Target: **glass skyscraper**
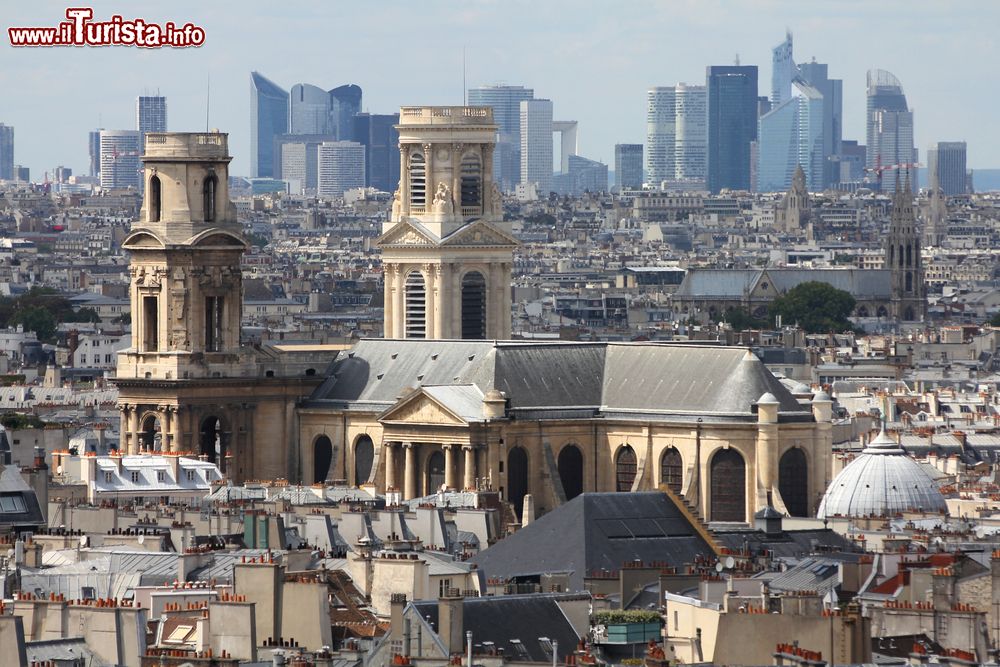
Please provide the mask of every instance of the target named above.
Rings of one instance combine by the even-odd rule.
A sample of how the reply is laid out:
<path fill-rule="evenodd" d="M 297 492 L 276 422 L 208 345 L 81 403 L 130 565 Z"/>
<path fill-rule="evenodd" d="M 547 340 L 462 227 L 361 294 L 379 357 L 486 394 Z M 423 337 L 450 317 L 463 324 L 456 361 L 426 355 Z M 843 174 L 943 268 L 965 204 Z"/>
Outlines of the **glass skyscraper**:
<path fill-rule="evenodd" d="M 142 151 L 140 143 L 141 135 L 139 131 L 125 130 L 101 130 L 100 135 L 100 183 L 102 188 L 109 189 L 126 188 L 130 187 L 140 190 L 142 185 L 140 156 Z"/>
<path fill-rule="evenodd" d="M 656 186 L 669 182 L 677 184 L 686 184 L 693 189 L 702 189 L 705 183 L 707 158 L 707 134 L 706 87 L 681 83 L 671 87 L 654 87 L 647 91 L 647 132 L 645 154 L 646 181 Z"/>
<path fill-rule="evenodd" d="M 335 136 L 332 126 L 330 95 L 328 91 L 313 85 L 300 83 L 291 87 L 289 97 L 289 111 L 288 115 L 289 123 L 288 134 L 328 135 Z"/>
<path fill-rule="evenodd" d="M 330 111 L 333 132 L 338 139 L 342 141 L 349 140 L 354 134 L 354 116 L 362 111 L 362 90 L 359 86 L 352 84 L 346 84 L 335 88 L 329 91 Z"/>
<path fill-rule="evenodd" d="M 636 189 L 641 188 L 643 180 L 642 176 L 643 162 L 643 144 L 615 144 L 615 176 L 616 188 L 619 192 L 624 189 Z"/>
<path fill-rule="evenodd" d="M 866 168 L 879 170 L 889 167 L 881 179 L 882 191 L 894 192 L 896 179 L 894 172 L 898 171 L 901 183 L 909 182 L 912 189 L 916 190 L 916 167 L 908 166 L 916 162 L 913 131 L 913 112 L 909 109 L 900 81 L 888 71 L 876 69 L 867 72 L 867 117 L 866 138 L 867 142 Z"/>
<path fill-rule="evenodd" d="M 92 177 L 99 177 L 100 173 L 100 133 L 103 128 L 98 129 L 88 133 L 88 150 L 90 163 L 89 174 Z"/>
<path fill-rule="evenodd" d="M 317 171 L 318 176 L 317 193 L 320 197 L 340 198 L 349 189 L 365 187 L 365 147 L 358 143 L 349 141 L 338 141 L 336 142 L 325 142 L 319 145 L 317 151 L 318 166 Z"/>
<path fill-rule="evenodd" d="M 493 171 L 496 183 L 505 191 L 511 191 L 520 180 L 520 151 L 521 147 L 520 130 L 520 105 L 522 101 L 534 99 L 534 89 L 519 86 L 496 85 L 468 89 L 468 104 L 474 106 L 488 106 L 492 108 L 494 121 L 498 127 L 497 143 L 494 153 L 494 166 Z"/>
<path fill-rule="evenodd" d="M 289 94 L 284 90 L 257 72 L 251 72 L 251 173 L 254 178 L 268 178 L 281 176 L 274 173 L 274 137 L 288 133 Z"/>
<path fill-rule="evenodd" d="M 788 99 L 792 92 L 792 83 L 796 75 L 796 68 L 793 57 L 793 41 L 791 32 L 786 32 L 786 39 L 780 44 L 774 47 L 772 51 L 772 75 L 771 102 L 772 108 L 776 107 Z"/>
<path fill-rule="evenodd" d="M 930 178 L 936 178 L 937 184 L 945 196 L 952 196 L 967 193 L 967 142 L 961 142 L 939 142 L 928 151 L 928 158 L 927 165 Z"/>
<path fill-rule="evenodd" d="M 0 123 L 0 180 L 14 180 L 14 127 Z"/>
<path fill-rule="evenodd" d="M 520 183 L 536 183 L 539 197 L 547 197 L 552 190 L 553 164 L 553 110 L 552 101 L 545 99 L 524 100 L 520 104 L 520 138 L 521 142 L 520 153 Z"/>
<path fill-rule="evenodd" d="M 165 96 L 138 96 L 136 103 L 136 129 L 143 135 L 149 132 L 167 132 L 167 102 Z"/>
<path fill-rule="evenodd" d="M 751 143 L 757 140 L 758 98 L 758 66 L 735 66 L 708 66 L 706 75 L 708 126 L 707 159 L 707 187 L 710 192 L 717 193 L 722 189 L 739 190 L 749 190 L 751 169 Z"/>
<path fill-rule="evenodd" d="M 791 184 L 796 167 L 801 166 L 805 174 L 807 187 L 812 191 L 821 191 L 823 187 L 825 152 L 823 137 L 824 121 L 823 95 L 800 79 L 793 83 L 794 92 L 790 97 L 759 119 L 757 154 L 757 190 L 761 192 L 776 192 L 787 191 Z"/>
<path fill-rule="evenodd" d="M 797 68 L 800 78 L 814 88 L 823 96 L 824 116 L 823 140 L 825 153 L 823 169 L 823 185 L 826 187 L 838 182 L 840 174 L 839 163 L 835 157 L 841 154 L 843 112 L 843 80 L 828 78 L 828 64 L 813 62 L 799 64 Z"/>
<path fill-rule="evenodd" d="M 391 194 L 397 189 L 400 177 L 399 133 L 394 126 L 399 123 L 399 114 L 379 114 L 359 113 L 354 116 L 354 133 L 353 140 L 365 146 L 366 185 Z"/>

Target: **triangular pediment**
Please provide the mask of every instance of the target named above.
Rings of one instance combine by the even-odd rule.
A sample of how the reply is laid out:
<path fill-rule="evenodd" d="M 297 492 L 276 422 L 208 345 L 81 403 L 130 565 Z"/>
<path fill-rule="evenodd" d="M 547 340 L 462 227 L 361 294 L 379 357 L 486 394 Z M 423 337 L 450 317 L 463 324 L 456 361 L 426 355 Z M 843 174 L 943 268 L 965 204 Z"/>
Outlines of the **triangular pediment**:
<path fill-rule="evenodd" d="M 483 219 L 479 219 L 465 225 L 443 239 L 441 245 L 448 246 L 517 246 L 521 244 L 514 236 Z"/>
<path fill-rule="evenodd" d="M 388 409 L 379 416 L 378 421 L 382 423 L 447 426 L 467 426 L 468 422 L 449 409 L 443 404 L 422 390 L 417 390 Z"/>
<path fill-rule="evenodd" d="M 376 246 L 436 246 L 440 244 L 440 240 L 431 232 L 418 222 L 405 218 L 375 240 Z"/>

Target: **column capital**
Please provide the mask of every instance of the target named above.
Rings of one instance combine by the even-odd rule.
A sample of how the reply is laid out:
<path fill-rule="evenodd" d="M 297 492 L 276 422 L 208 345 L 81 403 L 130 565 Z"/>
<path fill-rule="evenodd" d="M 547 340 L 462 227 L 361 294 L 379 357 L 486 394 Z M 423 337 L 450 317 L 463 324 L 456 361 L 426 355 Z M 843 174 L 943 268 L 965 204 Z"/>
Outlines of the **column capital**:
<path fill-rule="evenodd" d="M 424 151 L 428 152 L 432 151 L 433 147 L 433 143 L 425 143 L 421 145 L 423 146 L 421 147 L 425 150 Z M 425 156 L 425 160 L 426 158 L 428 156 Z"/>
<path fill-rule="evenodd" d="M 476 446 L 471 444 L 463 444 L 461 447 L 464 452 L 472 451 L 476 449 Z"/>
<path fill-rule="evenodd" d="M 411 442 L 401 442 L 402 447 L 405 449 L 411 449 L 415 447 L 415 444 Z"/>

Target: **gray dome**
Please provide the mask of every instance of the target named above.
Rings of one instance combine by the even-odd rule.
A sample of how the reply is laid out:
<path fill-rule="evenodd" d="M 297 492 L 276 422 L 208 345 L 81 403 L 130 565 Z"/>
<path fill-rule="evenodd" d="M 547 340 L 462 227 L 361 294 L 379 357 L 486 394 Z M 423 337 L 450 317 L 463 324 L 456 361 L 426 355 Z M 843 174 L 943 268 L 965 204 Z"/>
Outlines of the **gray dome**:
<path fill-rule="evenodd" d="M 905 511 L 921 511 L 929 513 L 947 513 L 947 505 L 935 482 L 920 464 L 907 455 L 883 430 L 877 438 L 869 444 L 855 460 L 850 463 L 833 479 L 822 500 L 817 514 L 818 518 L 882 516 L 892 516 Z"/>

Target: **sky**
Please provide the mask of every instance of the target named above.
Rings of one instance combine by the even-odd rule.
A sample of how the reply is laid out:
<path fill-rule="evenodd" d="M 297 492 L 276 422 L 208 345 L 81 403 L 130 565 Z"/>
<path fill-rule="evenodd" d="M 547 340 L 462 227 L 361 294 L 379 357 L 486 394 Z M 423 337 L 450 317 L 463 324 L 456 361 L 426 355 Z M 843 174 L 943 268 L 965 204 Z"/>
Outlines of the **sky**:
<path fill-rule="evenodd" d="M 1000 168 L 1000 125 L 994 121 L 1000 95 L 995 68 L 1000 49 L 993 33 L 1000 22 L 1000 3 L 971 0 L 835 0 L 617 0 L 370 0 L 198 2 L 93 2 L 95 20 L 107 20 L 114 14 L 156 22 L 193 23 L 205 29 L 205 45 L 187 49 L 115 47 L 12 48 L 5 29 L 12 26 L 54 26 L 64 19 L 66 5 L 44 1 L 8 3 L 0 20 L 0 122 L 15 127 L 15 162 L 31 168 L 33 181 L 60 164 L 87 173 L 87 132 L 95 128 L 134 129 L 135 96 L 159 92 L 167 97 L 169 131 L 200 131 L 206 128 L 206 93 L 211 79 L 208 125 L 229 133 L 233 175 L 250 175 L 250 70 L 257 70 L 287 90 L 296 83 L 311 83 L 326 89 L 351 82 L 362 86 L 364 111 L 390 114 L 403 105 L 452 105 L 463 103 L 463 49 L 467 86 L 503 83 L 533 87 L 537 96 L 553 100 L 555 119 L 578 120 L 580 154 L 612 164 L 614 143 L 643 143 L 645 131 L 645 93 L 649 87 L 683 82 L 703 84 L 706 64 L 758 64 L 760 95 L 770 93 L 770 49 L 792 30 L 797 63 L 815 59 L 830 64 L 830 76 L 844 80 L 844 138 L 864 141 L 866 71 L 877 66 L 899 77 L 915 115 L 916 142 L 923 162 L 927 146 L 938 141 L 967 141 L 969 168 Z"/>

